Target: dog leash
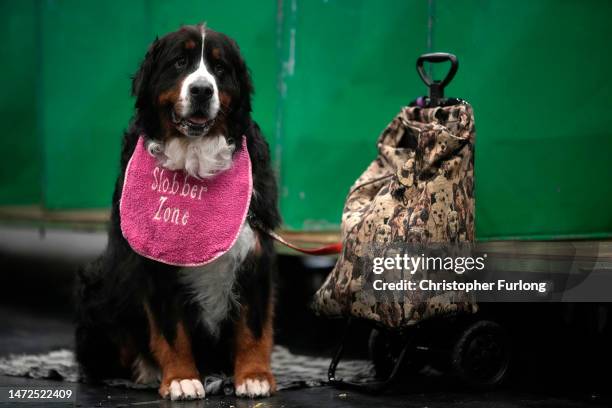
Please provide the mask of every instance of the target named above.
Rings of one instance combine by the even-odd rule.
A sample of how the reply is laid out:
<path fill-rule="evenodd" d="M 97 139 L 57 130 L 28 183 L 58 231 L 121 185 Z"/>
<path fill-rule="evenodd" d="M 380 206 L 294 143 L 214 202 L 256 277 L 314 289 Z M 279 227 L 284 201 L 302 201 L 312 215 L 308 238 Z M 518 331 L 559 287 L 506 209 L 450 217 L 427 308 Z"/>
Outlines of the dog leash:
<path fill-rule="evenodd" d="M 324 255 L 339 254 L 342 250 L 342 243 L 340 242 L 335 243 L 319 247 L 313 248 L 306 248 L 300 247 L 288 241 L 274 231 L 266 230 L 262 230 L 267 234 L 278 242 L 294 250 L 301 252 L 305 254 L 318 256 L 319 255 Z"/>
<path fill-rule="evenodd" d="M 342 250 L 342 243 L 340 242 L 335 243 L 319 247 L 311 248 L 303 248 L 288 241 L 277 233 L 267 228 L 249 212 L 248 218 L 251 225 L 256 228 L 265 233 L 278 242 L 296 251 L 306 254 L 316 256 L 339 254 Z"/>

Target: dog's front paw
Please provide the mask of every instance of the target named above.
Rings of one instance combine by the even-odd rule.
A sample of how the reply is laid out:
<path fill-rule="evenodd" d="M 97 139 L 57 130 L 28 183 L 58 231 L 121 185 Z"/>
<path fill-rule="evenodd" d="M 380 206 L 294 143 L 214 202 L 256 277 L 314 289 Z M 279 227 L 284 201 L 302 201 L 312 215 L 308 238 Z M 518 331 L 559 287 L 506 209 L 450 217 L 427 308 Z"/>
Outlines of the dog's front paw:
<path fill-rule="evenodd" d="M 174 400 L 186 400 L 201 399 L 205 397 L 205 391 L 200 379 L 175 379 L 168 384 L 163 382 L 158 391 L 163 398 Z"/>
<path fill-rule="evenodd" d="M 236 396 L 253 398 L 262 397 L 267 397 L 274 393 L 276 389 L 276 385 L 274 377 L 271 372 L 263 372 L 261 373 L 255 373 L 246 375 L 241 378 L 237 379 L 235 390 Z"/>

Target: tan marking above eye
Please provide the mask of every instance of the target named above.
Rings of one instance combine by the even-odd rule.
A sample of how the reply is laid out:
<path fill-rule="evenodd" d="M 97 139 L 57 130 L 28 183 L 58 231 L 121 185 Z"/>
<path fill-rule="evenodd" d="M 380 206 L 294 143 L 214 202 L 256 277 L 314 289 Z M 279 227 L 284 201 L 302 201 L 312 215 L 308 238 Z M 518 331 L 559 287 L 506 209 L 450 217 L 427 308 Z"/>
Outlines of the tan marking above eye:
<path fill-rule="evenodd" d="M 196 44 L 193 40 L 187 40 L 184 45 L 186 49 L 191 49 L 195 48 Z"/>
<path fill-rule="evenodd" d="M 220 59 L 221 55 L 221 52 L 220 48 L 214 48 L 212 51 L 212 55 L 214 59 Z"/>

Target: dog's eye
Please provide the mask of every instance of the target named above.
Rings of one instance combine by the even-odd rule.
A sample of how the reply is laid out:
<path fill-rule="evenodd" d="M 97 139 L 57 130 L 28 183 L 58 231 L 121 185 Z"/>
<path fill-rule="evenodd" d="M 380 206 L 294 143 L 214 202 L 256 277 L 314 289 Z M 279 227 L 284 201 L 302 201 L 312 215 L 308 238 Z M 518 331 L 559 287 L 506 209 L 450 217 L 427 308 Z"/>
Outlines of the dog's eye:
<path fill-rule="evenodd" d="M 187 60 L 185 57 L 181 57 L 177 59 L 174 64 L 177 69 L 181 69 L 185 67 L 187 64 Z"/>
<path fill-rule="evenodd" d="M 224 72 L 224 67 L 220 64 L 216 64 L 214 68 L 215 73 L 218 75 L 222 75 Z"/>

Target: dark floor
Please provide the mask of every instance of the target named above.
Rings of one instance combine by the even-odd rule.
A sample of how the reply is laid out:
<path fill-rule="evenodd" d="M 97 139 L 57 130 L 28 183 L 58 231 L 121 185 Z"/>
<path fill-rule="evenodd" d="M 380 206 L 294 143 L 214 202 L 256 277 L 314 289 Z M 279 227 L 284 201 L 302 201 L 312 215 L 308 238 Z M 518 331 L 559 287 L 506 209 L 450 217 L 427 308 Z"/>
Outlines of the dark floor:
<path fill-rule="evenodd" d="M 241 400 L 233 398 L 212 397 L 200 402 L 170 402 L 159 400 L 155 392 L 76 383 L 77 406 L 90 407 L 151 406 L 210 407 L 433 407 L 612 407 L 610 396 L 611 375 L 609 305 L 586 304 L 578 305 L 524 305 L 516 304 L 491 307 L 484 311 L 508 328 L 514 349 L 512 370 L 505 384 L 493 391 L 464 390 L 452 377 L 404 379 L 384 394 L 376 396 L 324 387 L 279 392 L 273 398 L 258 400 Z M 85 233 L 74 236 L 60 232 L 14 231 L 0 229 L 0 356 L 16 353 L 39 353 L 72 346 L 72 337 L 70 287 L 75 266 L 95 255 L 104 245 L 103 235 Z M 298 258 L 281 258 L 276 342 L 289 346 L 294 351 L 329 356 L 343 328 L 343 322 L 315 318 L 306 306 L 311 293 L 320 283 L 329 267 L 329 260 L 319 259 L 315 263 Z M 0 387 L 61 387 L 68 384 L 55 381 L 0 376 Z M 358 327 L 347 353 L 366 358 L 369 327 Z M 38 405 L 27 403 L 18 406 L 50 406 L 45 403 Z"/>
<path fill-rule="evenodd" d="M 556 408 L 563 407 L 604 407 L 609 405 L 582 402 L 563 398 L 545 397 L 527 393 L 498 391 L 474 394 L 467 394 L 454 392 L 436 392 L 400 394 L 398 393 L 375 396 L 361 393 L 339 391 L 329 387 L 322 387 L 299 390 L 282 391 L 270 398 L 258 400 L 248 400 L 231 397 L 211 397 L 201 401 L 172 402 L 158 399 L 153 391 L 123 390 L 112 387 L 101 387 L 78 383 L 76 390 L 77 400 L 76 407 L 167 407 L 188 408 L 192 407 L 247 408 L 319 407 L 328 408 L 338 407 L 347 408 L 370 408 L 374 407 L 395 408 L 440 408 L 453 407 L 476 408 L 507 408 L 530 407 Z M 32 380 L 12 377 L 0 377 L 3 386 L 34 386 L 47 387 L 56 385 L 51 381 Z M 45 407 L 50 406 L 43 404 L 19 404 L 24 407 Z M 53 406 L 62 406 L 62 404 L 54 404 Z"/>

